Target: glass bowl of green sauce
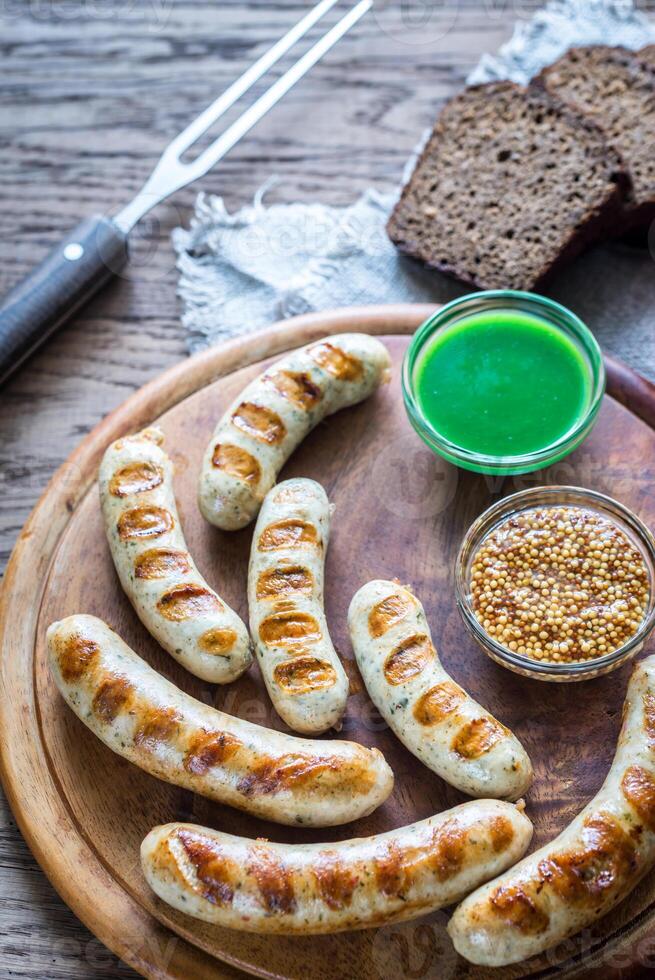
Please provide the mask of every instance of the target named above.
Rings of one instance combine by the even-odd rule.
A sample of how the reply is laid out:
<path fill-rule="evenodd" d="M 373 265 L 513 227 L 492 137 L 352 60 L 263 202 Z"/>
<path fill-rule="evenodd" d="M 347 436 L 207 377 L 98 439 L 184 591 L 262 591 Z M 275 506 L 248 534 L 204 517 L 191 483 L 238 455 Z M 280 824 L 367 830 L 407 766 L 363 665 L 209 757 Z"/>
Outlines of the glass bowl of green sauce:
<path fill-rule="evenodd" d="M 402 379 L 404 400 L 411 424 L 431 449 L 454 464 L 472 471 L 493 474 L 519 474 L 543 468 L 571 453 L 585 438 L 595 422 L 605 389 L 605 372 L 601 351 L 591 332 L 575 314 L 556 302 L 535 294 L 500 289 L 467 295 L 442 307 L 417 330 L 405 356 Z"/>

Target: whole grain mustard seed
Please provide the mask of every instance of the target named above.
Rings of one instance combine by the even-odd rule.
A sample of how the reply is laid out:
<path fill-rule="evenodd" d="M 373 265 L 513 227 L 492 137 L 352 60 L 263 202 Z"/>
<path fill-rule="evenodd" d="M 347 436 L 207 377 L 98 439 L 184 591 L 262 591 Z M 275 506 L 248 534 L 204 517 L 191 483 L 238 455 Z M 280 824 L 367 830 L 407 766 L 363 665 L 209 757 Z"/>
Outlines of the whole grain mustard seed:
<path fill-rule="evenodd" d="M 537 660 L 559 663 L 590 660 L 614 652 L 636 633 L 646 614 L 650 593 L 649 574 L 641 552 L 619 526 L 596 511 L 570 505 L 528 509 L 504 520 L 482 542 L 472 561 L 471 590 L 474 615 L 488 634 L 510 650 Z"/>

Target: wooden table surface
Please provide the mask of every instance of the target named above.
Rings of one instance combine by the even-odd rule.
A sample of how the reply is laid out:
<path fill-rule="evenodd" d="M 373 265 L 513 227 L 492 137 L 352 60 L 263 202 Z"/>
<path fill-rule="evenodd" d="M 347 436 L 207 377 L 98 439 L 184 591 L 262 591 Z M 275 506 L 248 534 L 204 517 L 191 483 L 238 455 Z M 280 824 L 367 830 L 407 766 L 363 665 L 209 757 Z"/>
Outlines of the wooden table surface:
<path fill-rule="evenodd" d="M 0 392 L 0 571 L 5 565 L 21 527 L 55 469 L 96 422 L 145 382 L 186 355 L 169 231 L 188 221 L 197 189 L 223 195 L 231 208 L 246 203 L 271 172 L 282 177 L 270 199 L 349 203 L 369 185 L 388 191 L 397 183 L 408 155 L 444 98 L 459 88 L 483 51 L 495 51 L 509 36 L 515 20 L 528 18 L 537 6 L 529 0 L 509 5 L 470 0 L 435 3 L 378 0 L 378 7 L 205 179 L 157 209 L 138 231 L 127 271 L 54 338 Z M 0 106 L 0 200 L 0 292 L 14 285 L 79 218 L 91 213 L 116 209 L 140 187 L 164 144 L 308 8 L 301 0 L 239 2 L 227 0 L 11 0 L 0 7 L 0 44 L 5 69 Z M 3 798 L 0 802 L 0 978 L 113 978 L 134 976 L 77 921 L 55 894 L 28 851 Z M 556 283 L 552 291 L 582 312 L 608 349 L 655 378 L 655 349 L 648 320 L 655 301 L 655 272 L 648 250 L 606 245 L 580 261 L 567 277 Z"/>

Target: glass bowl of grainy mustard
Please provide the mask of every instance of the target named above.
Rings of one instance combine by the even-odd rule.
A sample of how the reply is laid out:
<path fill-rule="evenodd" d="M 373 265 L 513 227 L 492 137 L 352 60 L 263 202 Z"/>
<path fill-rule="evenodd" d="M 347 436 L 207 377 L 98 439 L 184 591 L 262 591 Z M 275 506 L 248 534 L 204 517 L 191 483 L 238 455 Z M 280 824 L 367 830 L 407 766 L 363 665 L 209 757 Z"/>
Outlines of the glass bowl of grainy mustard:
<path fill-rule="evenodd" d="M 496 662 L 522 675 L 559 683 L 583 680 L 613 671 L 639 652 L 655 625 L 655 538 L 643 522 L 624 505 L 601 493 L 576 487 L 554 486 L 533 488 L 509 496 L 489 508 L 472 524 L 461 546 L 456 567 L 456 588 L 458 607 L 471 634 Z"/>

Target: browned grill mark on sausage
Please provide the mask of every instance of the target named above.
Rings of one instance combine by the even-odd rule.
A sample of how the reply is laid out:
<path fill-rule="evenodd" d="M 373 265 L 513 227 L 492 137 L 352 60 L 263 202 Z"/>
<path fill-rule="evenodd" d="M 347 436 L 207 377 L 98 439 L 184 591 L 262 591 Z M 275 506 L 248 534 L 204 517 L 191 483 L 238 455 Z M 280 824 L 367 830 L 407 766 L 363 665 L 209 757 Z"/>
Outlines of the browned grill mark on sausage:
<path fill-rule="evenodd" d="M 187 864 L 187 860 L 180 860 L 179 856 L 173 849 L 173 845 L 178 843 L 177 834 L 173 833 L 170 837 L 158 842 L 152 854 L 153 867 L 157 869 L 158 873 L 173 881 L 183 889 L 190 887 Z"/>
<path fill-rule="evenodd" d="M 461 826 L 453 819 L 445 822 L 433 830 L 430 846 L 425 857 L 419 852 L 418 858 L 416 862 L 415 873 L 425 863 L 440 882 L 447 880 L 460 872 L 465 861 L 468 836 L 467 830 Z"/>
<path fill-rule="evenodd" d="M 375 859 L 377 885 L 388 897 L 401 897 L 421 875 L 428 873 L 442 883 L 460 872 L 465 862 L 469 837 L 468 831 L 453 819 L 445 822 L 439 827 L 433 828 L 428 839 L 415 845 L 402 846 L 395 840 L 388 841 Z"/>
<path fill-rule="evenodd" d="M 174 574 L 181 575 L 187 574 L 192 570 L 188 553 L 173 549 L 154 548 L 144 552 L 136 558 L 134 565 L 136 578 L 143 579 L 155 579 L 164 578 Z"/>
<path fill-rule="evenodd" d="M 646 693 L 643 698 L 644 718 L 644 726 L 648 744 L 651 749 L 655 748 L 655 696 L 650 693 Z"/>
<path fill-rule="evenodd" d="M 272 385 L 279 394 L 300 408 L 307 411 L 311 410 L 322 399 L 322 392 L 319 386 L 313 381 L 308 373 L 279 370 L 264 376 L 264 380 Z"/>
<path fill-rule="evenodd" d="M 177 833 L 177 837 L 183 848 L 187 858 L 194 870 L 200 886 L 199 890 L 204 898 L 213 904 L 224 907 L 232 903 L 234 895 L 234 883 L 238 878 L 240 870 L 236 862 L 225 855 L 217 844 L 181 828 Z"/>
<path fill-rule="evenodd" d="M 301 656 L 277 664 L 273 673 L 274 679 L 284 691 L 292 695 L 300 695 L 315 690 L 325 689 L 335 685 L 337 678 L 336 672 L 331 664 L 311 656 Z"/>
<path fill-rule="evenodd" d="M 257 485 L 261 477 L 261 468 L 257 459 L 245 450 L 235 445 L 219 443 L 215 445 L 212 456 L 212 466 L 251 486 Z"/>
<path fill-rule="evenodd" d="M 463 725 L 452 741 L 451 748 L 462 757 L 468 759 L 477 759 L 486 753 L 509 733 L 507 729 L 494 719 L 483 717 L 470 721 Z"/>
<path fill-rule="evenodd" d="M 595 908 L 609 894 L 616 893 L 636 868 L 636 845 L 615 817 L 609 813 L 601 812 L 588 816 L 584 822 L 581 834 L 581 845 L 552 855 L 539 862 L 539 880 L 567 904 Z"/>
<path fill-rule="evenodd" d="M 502 816 L 497 816 L 491 822 L 489 829 L 492 847 L 495 854 L 501 853 L 509 847 L 513 840 L 515 835 L 511 821 Z"/>
<path fill-rule="evenodd" d="M 375 876 L 377 889 L 388 897 L 394 897 L 402 894 L 405 888 L 405 876 L 403 864 L 403 852 L 397 841 L 392 839 L 387 841 L 379 848 L 374 860 Z"/>
<path fill-rule="evenodd" d="M 117 527 L 119 536 L 122 540 L 138 539 L 156 537 L 171 531 L 174 526 L 174 520 L 172 514 L 164 508 L 144 505 L 130 509 L 122 513 L 118 521 Z"/>
<path fill-rule="evenodd" d="M 490 908 L 495 917 L 501 920 L 507 925 L 515 928 L 524 935 L 539 935 L 548 929 L 550 922 L 550 918 L 539 902 L 538 897 L 531 894 L 532 890 L 520 885 L 505 884 L 498 886 L 490 895 Z"/>
<path fill-rule="evenodd" d="M 190 583 L 175 586 L 165 592 L 157 602 L 157 607 L 162 616 L 171 621 L 178 622 L 191 618 L 221 612 L 225 609 L 219 598 L 206 587 Z"/>
<path fill-rule="evenodd" d="M 361 360 L 345 352 L 331 343 L 324 341 L 309 348 L 307 353 L 312 360 L 336 379 L 351 382 L 359 379 L 363 372 L 363 366 Z"/>
<path fill-rule="evenodd" d="M 640 766 L 634 765 L 626 769 L 621 782 L 621 786 L 624 797 L 633 807 L 641 820 L 651 831 L 655 832 L 655 778 L 652 773 Z"/>
<path fill-rule="evenodd" d="M 209 654 L 217 656 L 227 656 L 237 640 L 237 632 L 233 629 L 228 627 L 224 628 L 216 627 L 206 631 L 199 637 L 198 642 L 200 649 Z"/>
<path fill-rule="evenodd" d="M 368 620 L 369 630 L 372 637 L 377 638 L 383 635 L 394 626 L 401 622 L 415 606 L 413 598 L 408 594 L 398 593 L 387 597 L 378 603 L 371 609 Z"/>
<path fill-rule="evenodd" d="M 447 680 L 431 688 L 422 695 L 414 706 L 413 713 L 416 720 L 423 726 L 431 726 L 439 723 L 449 716 L 466 698 L 466 693 L 452 681 Z"/>
<path fill-rule="evenodd" d="M 55 647 L 60 670 L 63 679 L 69 683 L 79 680 L 85 674 L 100 655 L 100 646 L 92 640 L 79 634 L 73 634 L 62 639 L 58 636 L 55 641 Z"/>
<path fill-rule="evenodd" d="M 375 783 L 375 775 L 366 759 L 358 758 L 347 760 L 332 756 L 317 757 L 303 755 L 299 753 L 290 753 L 280 757 L 259 760 L 253 767 L 238 783 L 237 790 L 247 797 L 285 791 L 294 792 L 302 790 L 320 795 L 329 795 L 338 789 L 340 793 L 367 794 Z"/>
<path fill-rule="evenodd" d="M 182 717 L 174 708 L 159 708 L 155 707 L 143 711 L 139 720 L 139 724 L 134 736 L 134 744 L 147 751 L 155 751 L 161 744 L 171 740 L 178 732 Z"/>
<path fill-rule="evenodd" d="M 243 745 L 239 739 L 227 732 L 203 730 L 193 738 L 185 754 L 183 765 L 188 772 L 194 775 L 205 775 L 209 769 L 227 762 L 238 750 Z"/>
<path fill-rule="evenodd" d="M 265 618 L 259 626 L 259 636 L 264 644 L 277 646 L 294 646 L 317 642 L 321 637 L 321 628 L 316 618 L 306 612 L 290 611 L 276 612 Z"/>
<path fill-rule="evenodd" d="M 306 594 L 312 594 L 314 582 L 311 570 L 297 564 L 296 566 L 279 566 L 261 572 L 258 578 L 256 589 L 256 595 L 258 600 L 273 599 L 282 596 Z"/>
<path fill-rule="evenodd" d="M 311 523 L 298 519 L 291 518 L 276 522 L 266 527 L 262 532 L 258 541 L 258 550 L 262 551 L 275 550 L 283 548 L 304 546 L 319 547 L 320 543 L 316 529 Z"/>
<path fill-rule="evenodd" d="M 326 851 L 320 853 L 312 870 L 320 897 L 331 910 L 338 911 L 343 909 L 351 904 L 352 898 L 360 880 L 358 875 L 353 868 L 340 861 L 338 855 L 333 852 Z"/>
<path fill-rule="evenodd" d="M 237 786 L 238 791 L 247 796 L 266 795 L 283 790 L 295 791 L 318 777 L 323 776 L 331 770 L 338 771 L 340 767 L 339 759 L 329 757 L 324 759 L 292 753 L 281 757 L 259 760 L 248 773 L 242 778 Z"/>
<path fill-rule="evenodd" d="M 109 483 L 109 491 L 113 496 L 122 497 L 149 491 L 159 486 L 163 483 L 164 476 L 162 468 L 149 461 L 134 461 L 122 467 L 114 473 Z"/>
<path fill-rule="evenodd" d="M 424 634 L 416 634 L 402 641 L 388 656 L 384 666 L 384 674 L 388 683 L 392 685 L 399 685 L 420 673 L 435 657 L 435 650 L 428 636 Z"/>
<path fill-rule="evenodd" d="M 126 677 L 120 676 L 109 677 L 99 685 L 92 701 L 92 710 L 102 723 L 111 724 L 130 702 L 134 689 L 132 685 Z"/>
<path fill-rule="evenodd" d="M 257 883 L 263 904 L 267 911 L 274 913 L 285 914 L 293 912 L 296 906 L 291 870 L 287 869 L 274 851 L 262 845 L 252 845 L 248 870 L 254 877 Z"/>
<path fill-rule="evenodd" d="M 286 435 L 286 427 L 278 414 L 269 408 L 249 402 L 242 402 L 232 415 L 232 423 L 239 429 L 256 440 L 272 445 L 281 443 Z"/>

